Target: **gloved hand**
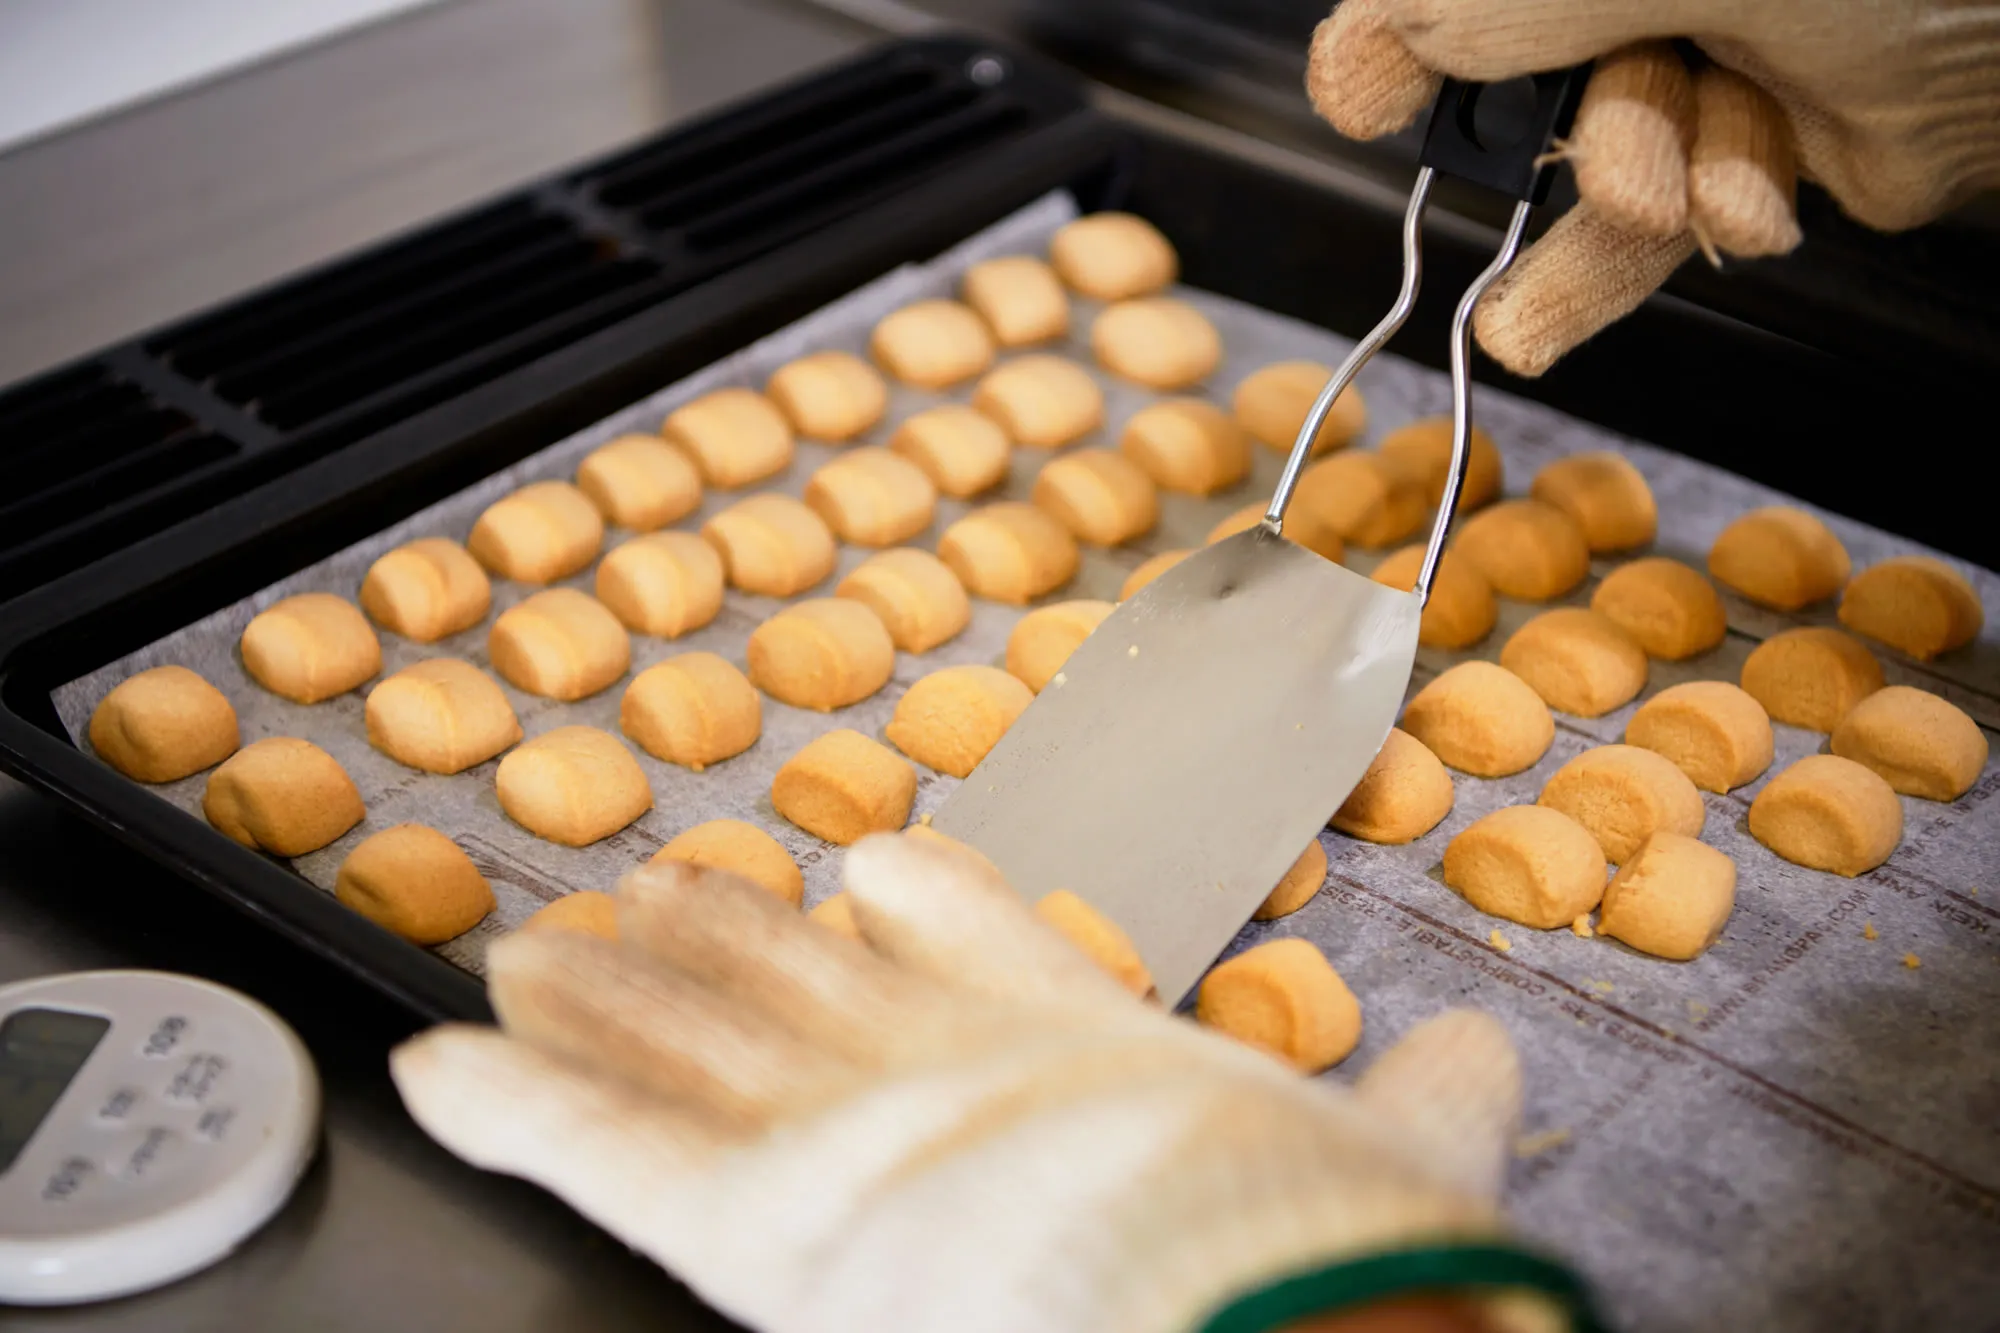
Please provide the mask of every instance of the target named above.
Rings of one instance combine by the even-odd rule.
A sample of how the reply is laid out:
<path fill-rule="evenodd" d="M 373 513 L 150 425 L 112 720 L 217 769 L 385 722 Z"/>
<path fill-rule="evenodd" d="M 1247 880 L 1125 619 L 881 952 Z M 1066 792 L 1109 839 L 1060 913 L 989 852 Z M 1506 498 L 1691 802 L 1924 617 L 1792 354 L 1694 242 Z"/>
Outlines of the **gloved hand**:
<path fill-rule="evenodd" d="M 1573 166 L 1581 203 L 1547 232 L 1486 297 L 1475 314 L 1475 335 L 1491 356 L 1518 375 L 1539 375 L 1569 349 L 1638 306 L 1694 249 L 1745 257 L 1786 253 L 1801 240 L 1793 207 L 1795 173 L 1822 184 L 1851 216 L 1875 229 L 1898 230 L 1929 221 L 1979 191 L 2000 185 L 2000 8 L 1975 0 L 1755 0 L 1345 0 L 1315 33 L 1307 86 L 1317 110 L 1346 136 L 1365 139 L 1401 130 L 1432 102 L 1441 73 L 1483 83 L 1598 60 L 1563 154 Z M 1693 69 L 1665 39 L 1691 39 L 1701 54 Z"/>
<path fill-rule="evenodd" d="M 634 870 L 618 888 L 618 943 L 578 934 L 519 933 L 492 947 L 487 981 L 503 1028 L 441 1027 L 396 1050 L 391 1065 L 405 1102 L 425 1130 L 470 1163 L 534 1180 L 676 1274 L 721 1311 L 758 1329 L 1080 1333 L 1192 1329 L 1224 1303 L 1282 1278 L 1365 1256 L 1387 1256 L 1277 1287 L 1214 1328 L 1271 1329 L 1360 1293 L 1473 1281 L 1494 1328 L 1559 1330 L 1554 1303 L 1502 1272 L 1452 1269 L 1468 1253 L 1426 1247 L 1496 1244 L 1503 1233 L 1494 1200 L 1519 1098 L 1517 1059 L 1501 1027 L 1485 1015 L 1453 1011 L 1417 1028 L 1348 1091 L 1303 1079 L 1273 1059 L 1136 1000 L 1030 913 L 1002 882 L 951 847 L 880 834 L 850 849 L 844 874 L 865 945 L 835 934 L 733 875 L 673 862 Z M 1539 1262 L 1503 1248 L 1470 1261 Z"/>

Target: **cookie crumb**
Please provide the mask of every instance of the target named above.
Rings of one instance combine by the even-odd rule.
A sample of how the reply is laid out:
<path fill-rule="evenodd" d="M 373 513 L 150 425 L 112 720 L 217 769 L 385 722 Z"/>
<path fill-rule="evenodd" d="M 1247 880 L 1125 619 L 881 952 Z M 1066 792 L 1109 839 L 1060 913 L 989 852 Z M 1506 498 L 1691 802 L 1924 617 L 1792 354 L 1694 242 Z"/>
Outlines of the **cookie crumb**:
<path fill-rule="evenodd" d="M 1572 1133 L 1566 1126 L 1520 1136 L 1516 1139 L 1513 1149 L 1516 1158 L 1531 1158 L 1555 1148 L 1568 1141 Z"/>
<path fill-rule="evenodd" d="M 1139 655 L 1139 646 L 1135 644 L 1128 648 L 1128 657 L 1135 658 Z"/>
<path fill-rule="evenodd" d="M 1903 963 L 1905 967 L 1912 970 L 1916 970 L 1921 966 L 1921 962 L 1918 956 L 1913 953 L 1906 953 L 1903 958 Z"/>
<path fill-rule="evenodd" d="M 1595 934 L 1587 913 L 1575 918 L 1571 925 L 1572 933 L 1581 938 L 1593 938 Z"/>
<path fill-rule="evenodd" d="M 1874 926 L 1872 922 L 1865 922 L 1862 932 L 1863 939 L 1871 940 L 1879 939 L 1879 932 Z"/>
<path fill-rule="evenodd" d="M 1710 1007 L 1704 1003 L 1696 1000 L 1687 1000 L 1686 1005 L 1690 1018 L 1698 1023 L 1710 1013 Z"/>
<path fill-rule="evenodd" d="M 1495 928 L 1489 933 L 1489 944 L 1495 949 L 1503 953 L 1511 951 L 1511 943 L 1502 933 L 1499 929 Z"/>

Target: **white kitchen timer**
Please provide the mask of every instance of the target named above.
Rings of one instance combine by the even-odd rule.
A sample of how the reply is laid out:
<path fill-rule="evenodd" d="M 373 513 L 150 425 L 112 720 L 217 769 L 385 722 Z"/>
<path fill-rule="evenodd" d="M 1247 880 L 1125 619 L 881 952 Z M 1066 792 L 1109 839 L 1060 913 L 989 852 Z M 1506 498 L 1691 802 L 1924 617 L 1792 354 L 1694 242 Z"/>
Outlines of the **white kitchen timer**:
<path fill-rule="evenodd" d="M 55 1304 L 103 1299 L 149 1288 L 201 1269 L 228 1253 L 278 1211 L 310 1161 L 318 1135 L 320 1088 L 312 1060 L 292 1029 L 269 1010 L 233 990 L 190 977 L 148 971 L 100 971 L 58 975 L 0 987 L 0 1303 Z"/>

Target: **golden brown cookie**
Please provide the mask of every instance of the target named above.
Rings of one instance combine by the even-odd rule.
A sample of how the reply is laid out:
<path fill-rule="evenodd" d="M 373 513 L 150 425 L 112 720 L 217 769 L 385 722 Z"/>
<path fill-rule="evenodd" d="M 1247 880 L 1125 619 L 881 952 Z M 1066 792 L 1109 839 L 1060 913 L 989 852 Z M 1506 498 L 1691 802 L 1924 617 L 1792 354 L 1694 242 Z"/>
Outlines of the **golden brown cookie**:
<path fill-rule="evenodd" d="M 992 336 L 972 308 L 952 300 L 933 299 L 915 302 L 879 320 L 870 337 L 870 352 L 875 362 L 896 379 L 922 388 L 943 389 L 973 377 L 991 366 L 995 352 Z"/>
<path fill-rule="evenodd" d="M 1020 680 L 1005 671 L 981 664 L 945 667 L 921 678 L 903 694 L 884 733 L 887 740 L 910 759 L 960 779 L 968 776 L 1033 700 L 1033 693 Z"/>
<path fill-rule="evenodd" d="M 751 683 L 785 704 L 824 712 L 854 704 L 876 693 L 890 678 L 894 665 L 895 646 L 880 618 L 864 602 L 837 597 L 807 600 L 782 609 L 757 627 L 748 641 L 748 673 Z"/>
<path fill-rule="evenodd" d="M 967 499 L 997 485 L 1007 477 L 1011 444 L 1001 425 L 974 409 L 956 404 L 946 404 L 920 412 L 903 421 L 889 441 L 889 448 L 918 465 L 944 495 Z"/>
<path fill-rule="evenodd" d="M 407 941 L 426 946 L 444 943 L 477 925 L 496 906 L 492 888 L 464 851 L 446 835 L 420 824 L 406 823 L 375 833 L 353 848 L 338 868 L 334 893 L 339 902 Z"/>
<path fill-rule="evenodd" d="M 94 710 L 87 730 L 92 750 L 114 769 L 140 782 L 161 783 L 178 780 L 218 763 L 235 753 L 240 743 L 239 721 L 230 701 L 200 675 L 182 666 L 166 665 L 139 672 L 114 687 Z"/>
<path fill-rule="evenodd" d="M 580 699 L 602 690 L 620 678 L 630 665 L 630 639 L 616 617 L 598 600 L 571 588 L 553 588 L 533 595 L 503 613 L 494 623 L 487 644 L 490 662 L 501 677 L 524 692 L 565 701 Z"/>
<path fill-rule="evenodd" d="M 956 636 L 970 621 L 970 604 L 964 588 L 950 568 L 934 554 L 912 547 L 879 552 L 861 563 L 837 584 L 834 595 L 859 601 L 874 611 L 887 629 L 896 648 L 909 653 L 924 653 Z"/>
<path fill-rule="evenodd" d="M 1154 989 L 1150 972 L 1129 937 L 1114 923 L 1069 890 L 1059 889 L 1039 899 L 1034 908 L 1035 913 L 1067 939 L 1092 961 L 1134 995 L 1145 996 Z"/>
<path fill-rule="evenodd" d="M 1428 509 L 1421 490 L 1414 482 L 1382 464 L 1375 455 L 1356 451 L 1341 453 L 1309 465 L 1301 475 L 1287 518 L 1294 512 L 1309 513 L 1354 545 L 1374 550 L 1403 540 L 1422 526 Z"/>
<path fill-rule="evenodd" d="M 1069 326 L 1069 302 L 1054 268 L 1034 256 L 1016 255 L 993 258 L 973 265 L 962 279 L 961 296 L 982 318 L 1000 346 L 1012 348 L 1040 343 L 1065 336 Z"/>
<path fill-rule="evenodd" d="M 1461 522 L 1451 546 L 1477 566 L 1500 595 L 1526 601 L 1548 601 L 1564 595 L 1581 583 L 1589 572 L 1589 552 L 1583 535 L 1570 516 L 1543 501 L 1528 499 L 1501 502 Z"/>
<path fill-rule="evenodd" d="M 1851 566 L 1847 551 L 1821 520 L 1801 510 L 1784 505 L 1752 510 L 1730 523 L 1718 536 L 1708 555 L 1708 571 L 1715 579 L 1754 602 L 1783 611 L 1794 611 L 1832 596 L 1846 582 Z"/>
<path fill-rule="evenodd" d="M 711 623 L 723 604 L 725 576 L 722 559 L 713 546 L 696 534 L 683 532 L 656 532 L 637 537 L 616 547 L 601 560 L 595 578 L 596 596 L 630 632 L 673 639 Z"/>
<path fill-rule="evenodd" d="M 1896 792 L 1936 801 L 1953 801 L 1970 789 L 1983 770 L 1990 750 L 1982 730 L 1966 713 L 1933 693 L 1894 684 L 1875 692 L 1854 706 L 1836 725 L 1830 736 L 1831 753 L 1858 762 L 1883 777 Z"/>
<path fill-rule="evenodd" d="M 1649 657 L 1676 662 L 1707 651 L 1721 643 L 1728 629 L 1724 609 L 1717 593 L 1706 577 L 1681 562 L 1664 557 L 1646 557 L 1621 566 L 1605 578 L 1594 591 L 1589 606 L 1628 634 Z"/>
<path fill-rule="evenodd" d="M 1082 642 L 1115 608 L 1110 602 L 1082 599 L 1048 605 L 1026 614 L 1015 626 L 1009 637 L 1006 650 L 1006 669 L 1033 692 L 1040 693 Z"/>
<path fill-rule="evenodd" d="M 1172 285 L 1178 274 L 1178 257 L 1170 242 L 1148 221 L 1130 213 L 1107 211 L 1081 217 L 1061 227 L 1050 242 L 1050 262 L 1066 284 L 1089 297 L 1110 301 L 1151 294 Z"/>
<path fill-rule="evenodd" d="M 1657 529 L 1657 507 L 1648 483 L 1638 469 L 1621 454 L 1607 450 L 1568 455 L 1544 466 L 1532 481 L 1531 495 L 1565 512 L 1576 524 L 1592 552 L 1628 550 L 1651 543 Z"/>
<path fill-rule="evenodd" d="M 1332 562 L 1340 563 L 1345 553 L 1343 540 L 1339 532 L 1317 511 L 1294 505 L 1287 509 L 1282 530 L 1286 538 Z M 1268 501 L 1257 501 L 1235 511 L 1214 526 L 1205 537 L 1205 544 L 1213 544 L 1262 523 L 1268 508 Z"/>
<path fill-rule="evenodd" d="M 490 606 L 491 586 L 486 573 L 461 545 L 443 538 L 423 538 L 399 546 L 379 557 L 369 568 L 359 591 L 360 606 L 378 626 L 414 641 L 428 643 L 475 626 L 484 618 Z"/>
<path fill-rule="evenodd" d="M 588 726 L 566 726 L 535 736 L 503 757 L 496 774 L 496 791 L 501 807 L 510 818 L 537 836 L 567 846 L 584 847 L 626 827 L 654 806 L 653 795 L 639 764 L 622 743 L 605 731 Z"/>
<path fill-rule="evenodd" d="M 1862 874 L 1887 861 L 1902 838 L 1903 809 L 1889 783 L 1864 765 L 1838 755 L 1822 754 L 1801 758 L 1770 781 L 1751 804 L 1748 821 L 1751 834 L 1779 856 L 1804 866 L 1850 877 Z"/>
<path fill-rule="evenodd" d="M 1369 842 L 1394 845 L 1408 843 L 1430 832 L 1452 811 L 1455 790 L 1450 775 L 1436 755 L 1412 734 L 1393 728 L 1367 771 L 1329 823 L 1343 834 Z"/>
<path fill-rule="evenodd" d="M 1174 398 L 1151 404 L 1130 417 L 1119 439 L 1119 451 L 1143 469 L 1161 489 L 1203 497 L 1236 484 L 1250 473 L 1251 455 L 1247 436 L 1231 417 L 1199 398 Z"/>
<path fill-rule="evenodd" d="M 1076 541 L 1058 520 L 1031 504 L 1002 501 L 972 511 L 947 528 L 939 539 L 938 554 L 972 595 L 1020 606 L 1061 586 L 1075 574 L 1080 559 Z"/>
<path fill-rule="evenodd" d="M 1553 741 L 1554 724 L 1547 705 L 1526 682 L 1502 666 L 1475 659 L 1450 668 L 1421 689 L 1407 704 L 1400 726 L 1450 767 L 1481 777 L 1499 777 L 1522 771 L 1538 761 Z"/>
<path fill-rule="evenodd" d="M 842 541 L 866 547 L 885 547 L 909 539 L 930 526 L 936 507 L 937 489 L 920 466 L 884 447 L 868 446 L 850 450 L 822 466 L 807 483 L 804 501 Z"/>
<path fill-rule="evenodd" d="M 918 781 L 915 769 L 893 751 L 853 730 L 838 729 L 819 736 L 794 755 L 778 770 L 770 793 L 776 812 L 816 837 L 842 845 L 851 844 L 871 832 L 895 832 L 906 824 Z"/>
<path fill-rule="evenodd" d="M 673 411 L 664 421 L 661 432 L 670 443 L 688 452 L 706 484 L 727 489 L 741 488 L 777 474 L 789 466 L 794 455 L 794 435 L 784 414 L 765 396 L 745 387 L 730 387 L 713 391 Z"/>
<path fill-rule="evenodd" d="M 586 567 L 598 554 L 604 534 L 604 517 L 583 491 L 566 481 L 546 480 L 528 484 L 492 504 L 477 519 L 466 544 L 471 555 L 490 572 L 524 583 L 545 584 L 560 580 Z"/>
<path fill-rule="evenodd" d="M 1153 556 L 1134 569 L 1121 586 L 1119 601 L 1127 600 L 1151 582 L 1194 553 L 1192 550 L 1171 550 Z"/>
<path fill-rule="evenodd" d="M 1859 572 L 1846 586 L 1839 608 L 1839 620 L 1850 629 L 1898 649 L 1921 661 L 1972 642 L 1983 628 L 1983 611 L 1977 592 L 1963 575 L 1942 561 L 1926 556 L 1901 556 L 1888 558 Z"/>
<path fill-rule="evenodd" d="M 1882 666 L 1862 643 L 1841 631 L 1822 627 L 1800 627 L 1778 633 L 1757 647 L 1743 663 L 1740 686 L 1763 707 L 1772 720 L 1821 732 L 1830 732 L 1843 716 L 1863 699 L 1884 686 Z"/>
<path fill-rule="evenodd" d="M 721 557 L 728 583 L 746 592 L 787 598 L 819 584 L 833 572 L 837 556 L 835 539 L 825 520 L 799 500 L 777 493 L 758 493 L 738 501 L 711 516 L 700 531 Z"/>
<path fill-rule="evenodd" d="M 449 657 L 417 662 L 383 679 L 367 696 L 364 713 L 369 743 L 399 762 L 427 772 L 454 774 L 490 759 L 521 739 L 522 731 L 514 710 L 496 681 L 468 662 Z"/>
<path fill-rule="evenodd" d="M 283 599 L 252 618 L 241 636 L 240 649 L 244 667 L 253 680 L 273 693 L 302 704 L 316 703 L 354 689 L 381 670 L 381 652 L 378 638 L 360 611 L 345 599 L 326 593 L 302 593 Z"/>
<path fill-rule="evenodd" d="M 1056 448 L 1079 439 L 1103 424 L 1104 394 L 1090 374 L 1068 358 L 1048 353 L 1016 357 L 985 375 L 974 390 L 973 405 L 1002 426 L 1015 443 L 1038 448 Z"/>
<path fill-rule="evenodd" d="M 1249 435 L 1272 449 L 1290 453 L 1313 404 L 1332 376 L 1332 368 L 1312 361 L 1287 361 L 1264 367 L 1245 378 L 1233 393 L 1232 406 L 1237 421 Z M 1314 440 L 1312 455 L 1347 446 L 1364 431 L 1368 420 L 1365 402 L 1357 386 L 1349 385 L 1335 401 Z"/>
<path fill-rule="evenodd" d="M 1206 378 L 1219 365 L 1223 351 L 1220 336 L 1205 316 L 1185 302 L 1164 296 L 1121 301 L 1108 307 L 1092 322 L 1091 345 L 1099 364 L 1112 373 L 1155 389 L 1170 390 L 1188 387 Z"/>
<path fill-rule="evenodd" d="M 1543 787 L 1537 803 L 1569 815 L 1594 835 L 1608 862 L 1624 865 L 1647 839 L 1660 831 L 1698 838 L 1705 821 L 1706 806 L 1691 780 L 1672 761 L 1654 751 L 1630 745 L 1606 745 L 1585 750 L 1564 764 Z"/>
<path fill-rule="evenodd" d="M 203 796 L 203 813 L 209 823 L 224 835 L 250 848 L 286 857 L 300 856 L 329 844 L 360 822 L 366 813 L 358 789 L 340 764 L 320 747 L 296 738 L 274 737 L 256 741 L 236 752 L 210 775 Z"/>
<path fill-rule="evenodd" d="M 845 892 L 837 892 L 817 905 L 806 913 L 807 918 L 835 933 L 857 941 L 863 939 L 853 913 L 852 900 Z"/>
<path fill-rule="evenodd" d="M 882 417 L 888 405 L 888 387 L 880 374 L 864 360 L 847 352 L 828 350 L 802 356 L 781 366 L 766 384 L 765 394 L 782 411 L 798 435 L 831 442 L 847 442 L 873 427 Z"/>
<path fill-rule="evenodd" d="M 1253 914 L 1253 920 L 1263 921 L 1277 919 L 1300 909 L 1314 897 L 1327 880 L 1328 860 L 1323 846 L 1315 839 L 1305 849 Z"/>
<path fill-rule="evenodd" d="M 1198 990 L 1195 1013 L 1198 1023 L 1268 1052 L 1305 1073 L 1317 1073 L 1345 1059 L 1359 1043 L 1363 1021 L 1357 1000 L 1317 946 L 1299 938 L 1280 938 L 1255 945 L 1217 965 L 1204 978 Z"/>
<path fill-rule="evenodd" d="M 1680 961 L 1696 958 L 1717 940 L 1733 908 L 1736 869 L 1731 857 L 1688 836 L 1663 831 L 1648 839 L 1620 869 L 1605 891 L 1596 933 L 1616 938 L 1635 949 L 1654 956 Z"/>
<path fill-rule="evenodd" d="M 521 924 L 520 930 L 564 930 L 593 935 L 608 940 L 616 940 L 618 936 L 615 899 L 608 893 L 592 890 L 579 890 L 569 892 L 539 908 Z"/>
<path fill-rule="evenodd" d="M 1422 645 L 1450 649 L 1466 648 L 1483 640 L 1497 624 L 1498 608 L 1493 588 L 1479 568 L 1455 550 L 1447 549 L 1442 555 L 1421 615 L 1419 641 Z M 1399 549 L 1383 560 L 1370 575 L 1375 582 L 1403 591 L 1413 591 L 1427 548 L 1421 543 Z"/>
<path fill-rule="evenodd" d="M 1584 717 L 1597 717 L 1636 698 L 1646 683 L 1648 667 L 1644 650 L 1610 619 L 1589 609 L 1565 607 L 1546 611 L 1529 620 L 1507 640 L 1501 651 L 1500 664 L 1528 683 L 1552 709 Z"/>
<path fill-rule="evenodd" d="M 803 901 L 803 875 L 798 865 L 778 840 L 754 824 L 734 819 L 716 819 L 695 826 L 674 837 L 651 858 L 652 862 L 677 861 L 718 869 L 741 876 L 796 907 Z"/>
<path fill-rule="evenodd" d="M 1699 789 L 1722 793 L 1748 783 L 1766 771 L 1774 755 L 1774 738 L 1768 714 L 1759 702 L 1736 685 L 1713 681 L 1694 681 L 1671 686 L 1644 703 L 1626 724 L 1624 743 L 1657 752 L 1673 762 Z"/>
<path fill-rule="evenodd" d="M 1443 862 L 1444 881 L 1480 911 L 1538 929 L 1565 927 L 1597 906 L 1606 888 L 1607 865 L 1596 839 L 1570 816 L 1543 805 L 1508 806 L 1482 817 L 1455 836 L 1447 846 Z"/>
<path fill-rule="evenodd" d="M 1038 475 L 1032 491 L 1034 504 L 1054 517 L 1080 541 L 1097 546 L 1114 546 L 1143 535 L 1156 525 L 1159 513 L 1158 494 L 1153 482 L 1140 467 L 1121 454 L 1107 449 L 1085 449 L 1051 460 Z"/>
<path fill-rule="evenodd" d="M 1384 464 L 1412 479 L 1421 481 L 1427 505 L 1433 508 L 1441 504 L 1452 456 L 1452 418 L 1447 415 L 1421 419 L 1392 430 L 1376 449 Z M 1463 515 L 1500 497 L 1504 486 L 1504 461 L 1487 431 L 1474 424 L 1456 513 Z"/>
<path fill-rule="evenodd" d="M 620 730 L 652 757 L 697 771 L 747 750 L 761 736 L 761 703 L 758 693 L 742 672 L 724 658 L 710 652 L 691 652 L 669 658 L 636 675 L 621 699 Z"/>
<path fill-rule="evenodd" d="M 702 477 L 690 455 L 658 435 L 625 434 L 586 454 L 578 469 L 575 482 L 608 523 L 639 532 L 651 532 L 698 509 L 703 497 Z"/>

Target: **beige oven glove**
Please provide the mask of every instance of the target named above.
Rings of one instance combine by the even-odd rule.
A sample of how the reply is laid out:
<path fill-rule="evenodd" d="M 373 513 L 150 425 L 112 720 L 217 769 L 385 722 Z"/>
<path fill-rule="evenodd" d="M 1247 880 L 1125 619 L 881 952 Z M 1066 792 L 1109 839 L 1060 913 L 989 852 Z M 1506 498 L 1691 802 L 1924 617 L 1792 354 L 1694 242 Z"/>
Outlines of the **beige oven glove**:
<path fill-rule="evenodd" d="M 1495 1198 L 1519 1103 L 1519 1064 L 1504 1030 L 1482 1013 L 1449 1011 L 1414 1029 L 1350 1089 L 1300 1077 L 1274 1060 L 1134 998 L 1030 913 L 1003 883 L 951 846 L 877 834 L 848 851 L 844 879 L 865 944 L 837 934 L 730 874 L 673 862 L 636 869 L 618 887 L 618 942 L 567 932 L 520 932 L 491 947 L 487 978 L 500 1029 L 450 1025 L 417 1037 L 393 1053 L 393 1077 L 425 1131 L 469 1163 L 535 1181 L 677 1275 L 723 1313 L 767 1333 L 895 1329 L 907 1333 L 1148 1333 L 1192 1329 L 1219 1303 L 1274 1276 L 1387 1248 L 1499 1237 Z M 1561 1328 L 1549 1307 L 1517 1291 L 1492 1298 L 1510 1330 Z"/>
<path fill-rule="evenodd" d="M 1474 333 L 1489 355 L 1517 374 L 1538 376 L 1573 346 L 1631 311 L 1694 251 L 1748 257 L 1785 253 L 1801 240 L 1793 205 L 1796 174 L 1817 181 L 1858 221 L 1884 231 L 1914 227 L 2000 182 L 2000 5 L 1975 0 L 1344 0 L 1314 35 L 1306 83 L 1317 110 L 1342 134 L 1367 140 L 1408 127 L 1437 94 L 1440 73 L 1488 83 L 1596 60 L 1570 136 L 1557 150 L 1573 166 L 1580 202 L 1535 244 L 1477 308 Z M 1692 40 L 1700 58 L 1686 61 L 1669 40 Z"/>

